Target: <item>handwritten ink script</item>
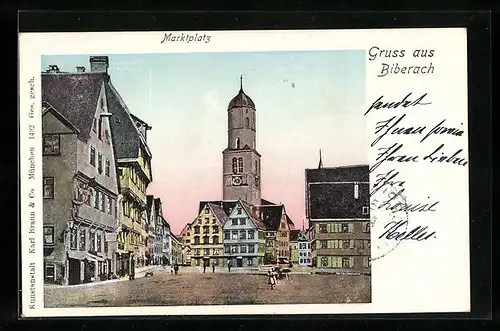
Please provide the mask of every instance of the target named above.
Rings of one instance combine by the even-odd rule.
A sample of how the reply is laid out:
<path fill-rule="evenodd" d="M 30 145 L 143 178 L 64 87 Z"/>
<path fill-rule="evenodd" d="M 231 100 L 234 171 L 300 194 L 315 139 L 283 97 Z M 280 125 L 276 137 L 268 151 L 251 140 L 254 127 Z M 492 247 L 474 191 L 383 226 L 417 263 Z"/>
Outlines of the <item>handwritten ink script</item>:
<path fill-rule="evenodd" d="M 432 89 L 427 90 L 400 92 L 392 92 L 393 89 L 383 89 L 383 93 L 379 90 L 368 103 L 363 116 L 370 119 L 370 151 L 371 156 L 370 173 L 371 184 L 370 199 L 370 207 L 377 227 L 375 237 L 385 243 L 396 242 L 390 247 L 395 247 L 402 242 L 420 242 L 432 240 L 439 237 L 431 224 L 422 224 L 429 219 L 435 219 L 429 216 L 437 213 L 443 205 L 442 197 L 433 196 L 432 182 L 428 186 L 428 190 L 420 184 L 426 181 L 425 173 L 439 167 L 439 173 L 445 174 L 449 171 L 447 167 L 466 169 L 468 163 L 467 154 L 460 142 L 467 140 L 466 129 L 463 123 L 435 106 L 433 98 L 438 92 Z M 440 55 L 433 49 L 387 49 L 377 46 L 373 46 L 367 50 L 368 62 L 376 64 L 371 73 L 376 75 L 376 80 L 398 75 L 428 76 L 436 73 L 439 67 L 430 61 Z M 421 183 L 415 187 L 415 178 L 422 178 Z"/>

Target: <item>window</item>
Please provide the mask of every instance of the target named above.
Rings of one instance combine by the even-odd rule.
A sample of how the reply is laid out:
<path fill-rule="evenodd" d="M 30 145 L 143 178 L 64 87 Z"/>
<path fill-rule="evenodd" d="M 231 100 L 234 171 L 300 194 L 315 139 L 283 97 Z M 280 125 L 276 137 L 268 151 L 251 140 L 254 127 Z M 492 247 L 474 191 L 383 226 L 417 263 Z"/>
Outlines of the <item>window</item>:
<path fill-rule="evenodd" d="M 327 249 L 328 243 L 326 240 L 320 240 L 320 248 L 323 249 Z"/>
<path fill-rule="evenodd" d="M 238 219 L 232 219 L 232 223 L 230 224 L 234 225 L 238 225 Z"/>
<path fill-rule="evenodd" d="M 342 233 L 348 233 L 349 231 L 349 224 L 347 223 L 342 223 L 341 227 L 342 231 Z"/>
<path fill-rule="evenodd" d="M 54 281 L 55 279 L 55 265 L 53 264 L 47 264 L 45 267 L 45 279 L 48 281 Z"/>
<path fill-rule="evenodd" d="M 244 158 L 240 157 L 238 159 L 238 171 L 239 173 L 243 173 L 243 159 Z"/>
<path fill-rule="evenodd" d="M 231 253 L 233 254 L 238 253 L 238 246 L 234 245 L 232 246 L 231 247 Z"/>
<path fill-rule="evenodd" d="M 96 118 L 93 119 L 93 123 L 92 130 L 95 132 L 97 132 L 97 127 L 98 123 L 97 125 L 98 119 Z"/>
<path fill-rule="evenodd" d="M 236 138 L 235 143 L 235 148 L 238 149 L 240 148 L 240 139 L 238 138 Z"/>
<path fill-rule="evenodd" d="M 245 225 L 246 223 L 246 219 L 244 218 L 240 218 L 239 223 L 241 225 Z"/>
<path fill-rule="evenodd" d="M 105 211 L 105 207 L 108 199 L 110 199 L 104 194 L 100 194 L 100 209 L 103 213 Z"/>
<path fill-rule="evenodd" d="M 110 175 L 110 161 L 111 160 L 107 159 L 105 161 L 105 175 L 109 177 Z"/>
<path fill-rule="evenodd" d="M 103 159 L 102 155 L 99 151 L 98 156 L 98 170 L 99 174 L 101 174 L 103 170 L 103 162 L 102 164 Z"/>
<path fill-rule="evenodd" d="M 96 236 L 95 232 L 90 232 L 90 244 L 89 251 L 93 251 L 93 253 L 96 249 Z"/>
<path fill-rule="evenodd" d="M 247 266 L 252 266 L 253 264 L 253 259 L 251 258 L 247 258 Z"/>
<path fill-rule="evenodd" d="M 113 200 L 111 198 L 107 197 L 106 202 L 106 213 L 110 214 L 111 216 L 112 212 L 112 204 Z"/>
<path fill-rule="evenodd" d="M 200 252 L 201 254 L 201 250 L 200 249 L 196 249 L 195 251 L 195 255 L 197 256 L 201 255 Z"/>
<path fill-rule="evenodd" d="M 219 249 L 218 248 L 214 248 L 213 251 L 213 255 L 219 255 Z"/>
<path fill-rule="evenodd" d="M 72 250 L 76 250 L 77 248 L 77 228 L 72 228 L 70 231 L 70 249 Z"/>
<path fill-rule="evenodd" d="M 99 140 L 102 140 L 102 120 L 100 117 L 98 120 L 98 136 Z"/>
<path fill-rule="evenodd" d="M 248 129 L 250 125 L 249 121 L 249 118 L 247 117 L 245 120 L 245 125 Z"/>
<path fill-rule="evenodd" d="M 321 257 L 321 267 L 328 267 L 328 258 L 326 257 Z"/>
<path fill-rule="evenodd" d="M 194 244 L 199 244 L 200 242 L 200 238 L 197 236 L 195 236 L 194 239 Z"/>
<path fill-rule="evenodd" d="M 371 247 L 370 240 L 362 240 L 362 248 L 365 249 L 369 249 Z"/>
<path fill-rule="evenodd" d="M 54 178 L 52 177 L 44 177 L 43 180 L 43 198 L 48 199 L 54 199 Z"/>
<path fill-rule="evenodd" d="M 243 245 L 245 246 L 240 246 L 240 253 L 246 253 L 247 251 L 247 246 Z"/>
<path fill-rule="evenodd" d="M 363 257 L 363 268 L 369 268 L 371 264 L 370 258 L 368 257 Z"/>
<path fill-rule="evenodd" d="M 210 255 L 210 249 L 209 248 L 205 248 L 204 251 L 204 255 L 206 256 Z"/>
<path fill-rule="evenodd" d="M 255 251 L 255 246 L 253 245 L 249 245 L 248 248 L 248 252 L 250 253 L 254 253 Z"/>
<path fill-rule="evenodd" d="M 101 233 L 96 233 L 96 250 L 97 252 L 101 252 L 102 243 L 101 240 Z"/>
<path fill-rule="evenodd" d="M 355 199 L 359 199 L 359 185 L 360 184 L 356 183 L 354 185 L 354 197 Z"/>
<path fill-rule="evenodd" d="M 47 135 L 43 135 L 43 155 L 60 155 L 60 135 L 56 134 L 45 134 Z"/>
<path fill-rule="evenodd" d="M 342 240 L 342 249 L 349 249 L 350 245 L 350 240 Z"/>
<path fill-rule="evenodd" d="M 229 254 L 231 250 L 230 251 L 230 247 L 229 245 L 225 245 L 224 248 L 224 252 L 225 254 Z"/>
<path fill-rule="evenodd" d="M 213 241 L 212 239 L 213 244 L 219 244 L 219 241 L 218 236 L 213 236 Z"/>
<path fill-rule="evenodd" d="M 204 234 L 208 234 L 209 232 L 209 226 L 204 226 L 203 228 L 203 232 Z"/>
<path fill-rule="evenodd" d="M 243 208 L 239 207 L 237 209 L 237 214 L 241 214 L 242 213 L 242 209 Z"/>
<path fill-rule="evenodd" d="M 213 234 L 214 233 L 218 233 L 219 231 L 219 230 L 218 226 L 213 226 L 212 229 Z"/>
<path fill-rule="evenodd" d="M 55 244 L 54 240 L 55 240 L 54 230 L 54 226 L 44 226 L 44 245 L 49 246 L 51 246 Z"/>
<path fill-rule="evenodd" d="M 254 239 L 254 231 L 252 230 L 248 230 L 248 239 Z"/>
<path fill-rule="evenodd" d="M 86 231 L 84 228 L 80 228 L 79 231 L 79 250 L 81 251 L 85 251 L 86 249 Z"/>
<path fill-rule="evenodd" d="M 104 253 L 108 253 L 108 243 L 105 239 L 104 242 Z"/>
<path fill-rule="evenodd" d="M 208 236 L 204 236 L 203 241 L 204 244 L 209 244 L 209 237 Z"/>
<path fill-rule="evenodd" d="M 231 239 L 233 240 L 237 240 L 238 238 L 238 232 L 236 231 L 232 231 L 231 235 Z"/>
<path fill-rule="evenodd" d="M 352 265 L 351 262 L 352 259 L 348 257 L 343 257 L 342 260 L 342 268 L 348 268 L 353 267 L 353 263 Z"/>
<path fill-rule="evenodd" d="M 95 209 L 99 209 L 99 200 L 100 192 L 96 190 L 93 190 L 93 205 Z"/>
<path fill-rule="evenodd" d="M 90 146 L 90 164 L 94 166 L 95 166 L 96 162 L 96 152 L 94 147 L 92 146 Z"/>
<path fill-rule="evenodd" d="M 232 160 L 232 170 L 235 175 L 237 172 L 237 160 L 238 159 L 234 158 Z"/>
<path fill-rule="evenodd" d="M 204 223 L 209 223 L 209 217 L 205 217 L 204 219 Z"/>
<path fill-rule="evenodd" d="M 195 234 L 200 234 L 200 227 L 199 226 L 195 226 L 194 231 L 195 229 Z"/>
<path fill-rule="evenodd" d="M 229 240 L 230 238 L 230 232 L 229 231 L 225 231 L 224 234 L 224 238 L 225 240 Z"/>
<path fill-rule="evenodd" d="M 324 233 L 328 232 L 327 231 L 327 224 L 320 224 L 319 227 L 319 232 Z"/>
<path fill-rule="evenodd" d="M 255 160 L 255 172 L 258 173 L 258 162 L 259 161 Z"/>
<path fill-rule="evenodd" d="M 369 208 L 367 206 L 363 206 L 362 209 L 362 215 L 368 215 L 369 213 Z"/>

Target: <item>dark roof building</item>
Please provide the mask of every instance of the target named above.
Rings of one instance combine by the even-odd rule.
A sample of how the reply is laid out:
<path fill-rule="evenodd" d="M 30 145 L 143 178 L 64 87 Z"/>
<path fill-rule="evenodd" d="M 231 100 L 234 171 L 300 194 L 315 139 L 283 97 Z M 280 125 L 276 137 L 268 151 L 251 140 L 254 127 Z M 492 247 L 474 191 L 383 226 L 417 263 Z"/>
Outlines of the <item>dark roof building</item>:
<path fill-rule="evenodd" d="M 306 214 L 309 219 L 336 219 L 357 217 L 362 218 L 367 216 L 362 213 L 363 207 L 367 207 L 369 202 L 369 165 L 355 165 L 353 166 L 348 166 L 314 169 L 306 169 L 305 173 L 306 183 Z M 364 185 L 355 185 L 355 183 L 361 183 Z M 354 190 L 358 193 L 355 198 Z"/>

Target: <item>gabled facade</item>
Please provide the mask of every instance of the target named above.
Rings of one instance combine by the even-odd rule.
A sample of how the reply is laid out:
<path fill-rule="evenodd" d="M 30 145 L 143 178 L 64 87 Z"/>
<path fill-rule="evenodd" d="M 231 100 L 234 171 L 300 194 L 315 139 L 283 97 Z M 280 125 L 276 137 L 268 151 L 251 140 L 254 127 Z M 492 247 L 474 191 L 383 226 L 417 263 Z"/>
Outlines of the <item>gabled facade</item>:
<path fill-rule="evenodd" d="M 230 260 L 233 267 L 242 267 L 263 265 L 265 246 L 265 234 L 266 228 L 263 222 L 257 217 L 255 207 L 239 200 L 232 209 L 227 220 L 224 225 L 223 229 L 224 233 L 224 253 L 229 263 Z"/>
<path fill-rule="evenodd" d="M 112 114 L 108 108 L 105 90 L 107 75 L 99 73 L 61 73 L 56 70 L 42 74 L 43 189 L 44 253 L 44 273 L 46 283 L 75 284 L 112 278 L 116 268 L 115 254 L 116 244 L 118 187 L 115 169 L 114 143 L 110 134 L 110 123 Z"/>
<path fill-rule="evenodd" d="M 183 263 L 182 258 L 182 249 L 181 238 L 178 237 L 174 235 L 172 235 L 172 257 L 171 264 L 181 264 Z"/>
<path fill-rule="evenodd" d="M 157 232 L 156 222 L 157 218 L 157 212 L 153 202 L 155 198 L 151 195 L 147 195 L 147 217 L 148 235 L 146 253 L 146 265 L 150 265 L 155 264 L 156 258 L 156 252 L 155 247 Z"/>
<path fill-rule="evenodd" d="M 191 265 L 196 266 L 210 266 L 212 265 L 221 266 L 225 265 L 223 245 L 223 227 L 228 218 L 221 206 L 210 203 L 206 203 L 204 207 L 201 210 L 198 216 L 191 225 L 192 233 L 190 244 L 191 250 Z"/>
<path fill-rule="evenodd" d="M 180 238 L 182 246 L 182 264 L 186 265 L 191 263 L 191 243 L 192 231 L 191 224 L 193 223 L 187 223 L 180 233 Z"/>

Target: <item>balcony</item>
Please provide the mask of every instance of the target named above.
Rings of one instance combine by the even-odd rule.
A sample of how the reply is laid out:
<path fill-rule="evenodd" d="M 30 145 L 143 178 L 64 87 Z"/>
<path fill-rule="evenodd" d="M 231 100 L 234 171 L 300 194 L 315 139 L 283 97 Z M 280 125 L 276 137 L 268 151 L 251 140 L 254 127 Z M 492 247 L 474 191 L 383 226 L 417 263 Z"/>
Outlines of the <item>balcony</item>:
<path fill-rule="evenodd" d="M 120 179 L 120 184 L 122 189 L 122 193 L 125 194 L 129 194 L 136 199 L 140 201 L 145 205 L 146 203 L 146 196 L 136 185 L 129 176 L 121 176 Z"/>

